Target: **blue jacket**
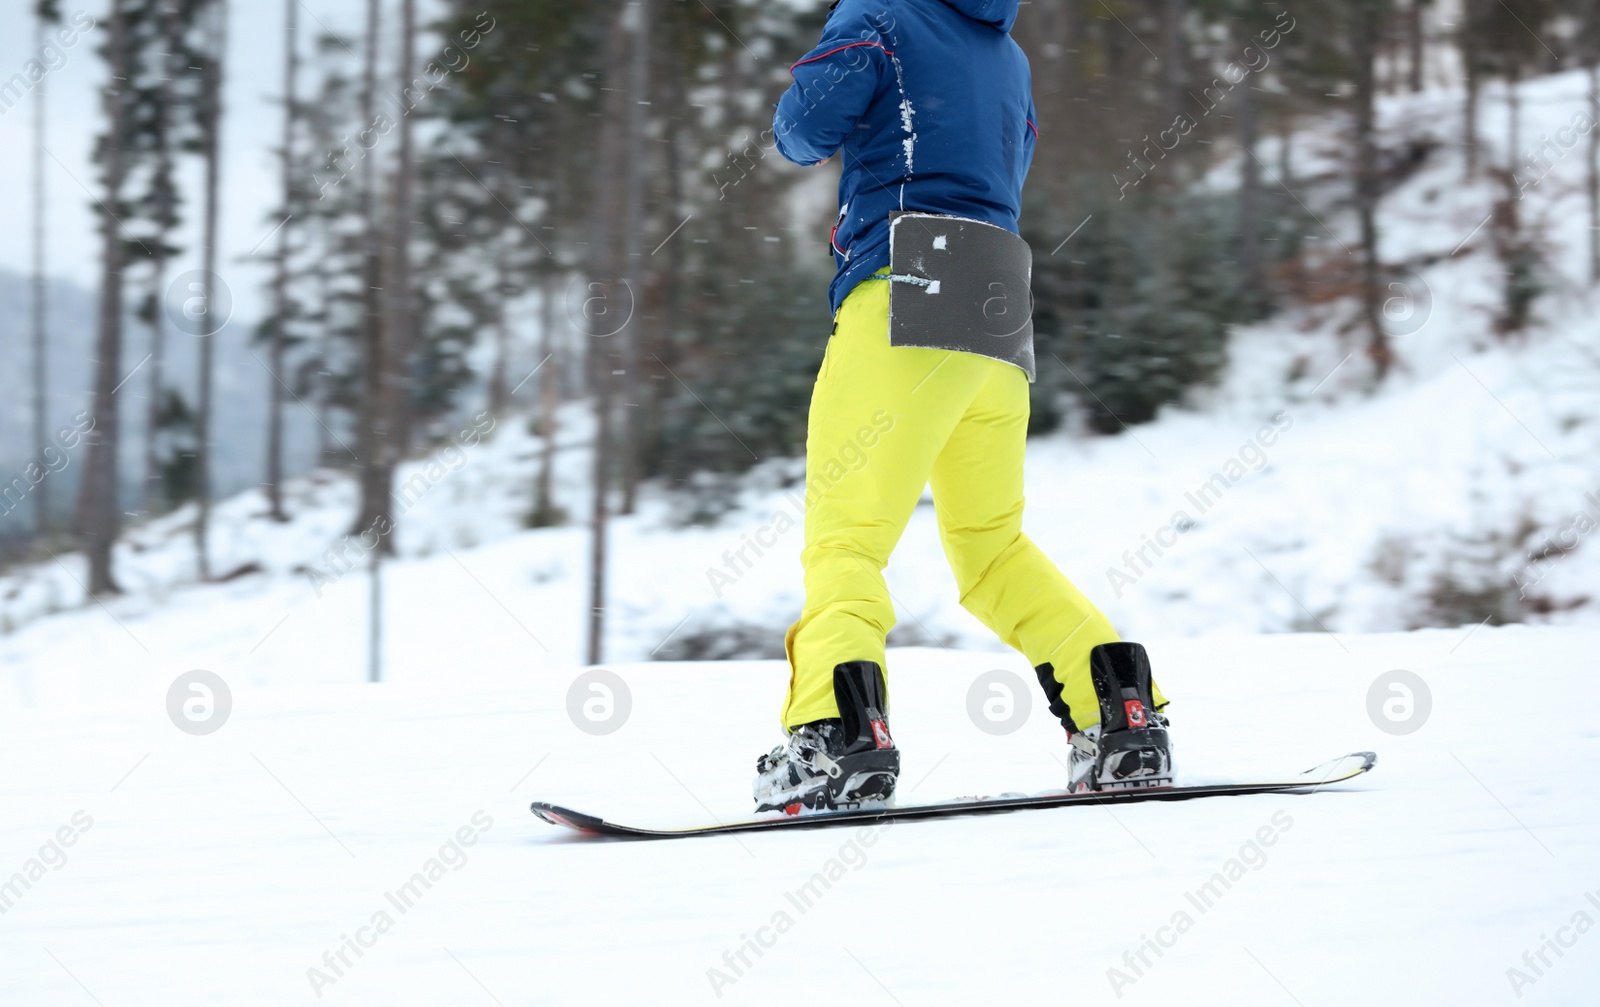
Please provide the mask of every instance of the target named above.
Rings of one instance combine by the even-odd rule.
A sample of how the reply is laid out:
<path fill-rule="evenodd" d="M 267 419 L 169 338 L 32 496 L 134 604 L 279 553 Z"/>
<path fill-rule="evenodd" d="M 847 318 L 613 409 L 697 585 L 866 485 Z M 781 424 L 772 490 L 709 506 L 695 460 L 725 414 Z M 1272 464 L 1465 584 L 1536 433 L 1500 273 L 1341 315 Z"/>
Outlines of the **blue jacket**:
<path fill-rule="evenodd" d="M 838 270 L 828 292 L 834 312 L 857 282 L 889 263 L 889 212 L 902 209 L 958 215 L 985 221 L 1017 233 L 1022 189 L 1037 137 L 1029 67 L 1025 54 L 1008 34 L 1017 17 L 1019 0 L 841 0 L 826 22 L 821 42 L 791 68 L 795 81 L 777 105 L 773 132 L 778 149 L 788 160 L 810 166 L 842 151 L 838 220 L 831 239 Z"/>

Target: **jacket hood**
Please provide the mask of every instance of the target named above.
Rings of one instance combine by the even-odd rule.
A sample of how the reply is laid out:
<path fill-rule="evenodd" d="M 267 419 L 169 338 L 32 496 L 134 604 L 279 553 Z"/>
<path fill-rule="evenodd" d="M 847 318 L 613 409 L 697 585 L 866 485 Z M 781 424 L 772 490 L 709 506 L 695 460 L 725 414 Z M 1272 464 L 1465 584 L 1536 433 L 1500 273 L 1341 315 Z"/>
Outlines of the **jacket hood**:
<path fill-rule="evenodd" d="M 991 25 L 1002 32 L 1010 32 L 1018 15 L 1020 0 L 944 0 L 945 3 L 968 17 Z"/>

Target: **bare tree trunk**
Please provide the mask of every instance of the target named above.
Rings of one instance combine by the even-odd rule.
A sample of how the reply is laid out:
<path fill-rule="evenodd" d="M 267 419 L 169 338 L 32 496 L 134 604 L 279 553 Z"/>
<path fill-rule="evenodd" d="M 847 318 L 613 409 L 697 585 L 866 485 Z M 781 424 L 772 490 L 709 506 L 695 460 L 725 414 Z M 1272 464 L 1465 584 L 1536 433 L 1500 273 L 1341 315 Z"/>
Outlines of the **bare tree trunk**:
<path fill-rule="evenodd" d="M 117 221 L 124 180 L 124 88 L 128 85 L 129 61 L 123 0 L 111 0 L 106 51 L 111 77 L 103 99 L 108 125 L 103 149 L 104 193 L 101 221 L 103 256 L 93 395 L 94 427 L 90 435 L 85 474 L 80 489 L 78 524 L 88 565 L 88 592 L 92 597 L 119 592 L 112 571 L 112 554 L 119 527 L 117 447 L 119 428 L 114 392 L 119 380 L 121 342 L 123 245 Z"/>
<path fill-rule="evenodd" d="M 1376 214 L 1379 195 L 1379 183 L 1375 137 L 1375 62 L 1382 29 L 1381 9 L 1377 0 L 1357 0 L 1352 13 L 1356 20 L 1354 44 L 1357 92 L 1355 105 L 1357 158 L 1356 199 L 1361 231 L 1361 276 L 1363 312 L 1369 338 L 1367 352 L 1374 365 L 1376 379 L 1382 381 L 1393 363 L 1393 352 L 1382 323 L 1382 296 L 1378 247 L 1379 241 Z"/>
<path fill-rule="evenodd" d="M 1590 258 L 1592 282 L 1600 283 L 1600 125 L 1590 128 L 1588 135 L 1589 140 L 1587 174 L 1587 184 L 1590 225 Z M 1600 62 L 1591 63 L 1588 69 L 1589 78 L 1590 118 L 1592 122 L 1600 123 Z"/>
<path fill-rule="evenodd" d="M 1423 89 L 1424 76 L 1423 72 L 1425 48 L 1425 16 L 1424 0 L 1411 0 L 1409 15 L 1409 30 L 1408 34 L 1409 52 L 1408 68 L 1409 74 L 1409 90 L 1414 93 L 1420 93 Z"/>
<path fill-rule="evenodd" d="M 1265 292 L 1261 256 L 1261 196 L 1260 165 L 1255 152 L 1258 144 L 1258 97 L 1251 80 L 1246 79 L 1241 87 L 1238 121 L 1242 151 L 1239 199 L 1240 265 L 1244 276 L 1246 297 L 1252 314 L 1264 308 Z"/>
<path fill-rule="evenodd" d="M 607 532 L 609 473 L 612 452 L 610 411 L 613 397 L 611 392 L 610 355 L 596 346 L 597 341 L 591 340 L 590 356 L 595 398 L 594 469 L 591 523 L 590 617 L 587 651 L 587 663 L 598 664 L 603 660 L 604 610 L 606 592 Z"/>
<path fill-rule="evenodd" d="M 33 456 L 37 463 L 44 464 L 44 455 L 48 442 L 48 363 L 46 253 L 46 189 L 45 160 L 47 125 L 46 81 L 42 78 L 35 88 L 35 107 L 33 155 L 32 311 L 31 316 L 32 370 L 32 422 Z M 41 538 L 47 537 L 49 529 L 49 479 L 44 479 L 33 489 L 35 510 L 34 534 Z M 48 16 L 54 12 L 42 2 L 36 12 L 34 46 L 35 57 L 43 58 L 46 24 L 55 19 Z"/>
<path fill-rule="evenodd" d="M 628 150 L 626 244 L 626 271 L 635 321 L 624 336 L 623 429 L 620 443 L 623 497 L 620 510 L 625 516 L 634 513 L 639 469 L 638 453 L 642 410 L 639 398 L 640 345 L 645 339 L 648 324 L 641 309 L 646 282 L 643 247 L 644 209 L 644 183 L 646 168 L 645 138 L 650 77 L 651 15 L 650 0 L 632 0 L 636 11 L 631 69 Z"/>
<path fill-rule="evenodd" d="M 1292 145 L 1293 141 L 1293 120 L 1286 115 L 1284 121 L 1282 134 L 1279 148 L 1278 169 L 1278 180 L 1283 187 L 1292 191 L 1293 175 Z"/>
<path fill-rule="evenodd" d="M 660 268 L 656 285 L 660 288 L 661 321 L 654 331 L 652 357 L 669 366 L 677 362 L 675 336 L 684 326 L 684 304 L 687 285 L 684 251 L 690 244 L 674 238 L 661 252 L 666 261 Z M 683 148 L 687 127 L 682 117 L 668 116 L 665 122 L 664 178 L 667 188 L 664 198 L 673 225 L 682 220 L 680 213 L 687 214 L 683 167 Z M 644 382 L 646 402 L 641 403 L 649 421 L 641 436 L 641 457 L 648 457 L 652 446 L 660 442 L 664 425 L 665 375 L 648 366 L 641 373 L 649 373 L 651 379 Z M 672 90 L 668 100 L 673 107 L 686 107 L 689 101 L 680 51 L 674 46 L 664 49 L 669 64 L 664 75 Z"/>
<path fill-rule="evenodd" d="M 383 277 L 382 244 L 384 240 L 377 199 L 376 147 L 380 138 L 373 126 L 374 119 L 380 20 L 379 0 L 367 0 L 365 53 L 360 102 L 361 132 L 355 139 L 362 155 L 360 210 L 364 230 L 363 257 L 362 328 L 363 366 L 359 440 L 361 501 L 352 534 L 361 534 L 387 514 L 389 504 L 383 457 L 388 437 L 385 429 L 384 390 L 386 372 L 383 307 L 380 298 Z"/>
<path fill-rule="evenodd" d="M 1461 21 L 1457 29 L 1465 75 L 1465 95 L 1463 140 L 1466 162 L 1466 174 L 1469 179 L 1476 177 L 1478 169 L 1478 109 L 1482 79 L 1475 24 L 1476 14 L 1476 0 L 1462 0 L 1461 11 Z"/>
<path fill-rule="evenodd" d="M 330 270 L 318 269 L 316 275 L 319 326 L 315 391 L 318 446 L 316 463 L 320 466 L 330 465 L 334 454 L 334 439 L 331 432 L 333 417 L 332 357 L 334 347 L 333 338 L 329 332 L 332 300 L 331 293 Z M 329 249 L 337 240 L 334 230 L 325 220 L 317 221 L 317 247 Z"/>
<path fill-rule="evenodd" d="M 1377 89 L 1380 94 L 1398 94 L 1401 88 L 1402 73 L 1400 64 L 1399 51 L 1403 40 L 1398 36 L 1394 19 L 1390 18 L 1385 30 L 1380 31 L 1377 58 L 1375 62 L 1375 72 L 1381 73 L 1382 79 Z"/>
<path fill-rule="evenodd" d="M 540 464 L 535 486 L 533 516 L 535 525 L 542 526 L 554 523 L 552 492 L 553 469 L 556 447 L 556 417 L 559 369 L 549 363 L 555 351 L 554 330 L 555 319 L 554 304 L 558 279 L 555 263 L 547 259 L 541 299 L 541 327 L 540 366 L 544 369 L 540 379 L 538 413 L 542 448 Z"/>
<path fill-rule="evenodd" d="M 383 636 L 382 548 L 374 546 L 369 555 L 368 680 L 371 684 L 382 681 L 382 644 Z"/>
<path fill-rule="evenodd" d="M 1013 34 L 1026 48 L 1026 38 L 1030 33 L 1037 41 L 1038 58 L 1033 60 L 1034 90 L 1039 127 L 1063 119 L 1059 110 L 1069 100 L 1065 68 L 1064 22 L 1069 15 L 1064 2 L 1056 0 L 1047 4 L 1033 4 L 1023 8 L 1036 21 L 1030 25 L 1026 19 L 1020 19 Z M 1048 203 L 1055 204 L 1055 180 L 1040 173 L 1034 185 L 1044 187 Z M 677 142 L 675 124 L 669 119 L 668 127 L 674 134 L 672 144 Z M 681 61 L 674 60 L 674 75 L 683 73 L 677 66 Z M 672 205 L 676 209 L 679 200 L 675 196 Z M 1036 159 L 1040 159 L 1043 151 L 1036 153 Z M 667 297 L 672 298 L 672 286 Z"/>
<path fill-rule="evenodd" d="M 390 367 L 386 338 L 388 297 L 383 296 L 383 283 L 393 278 L 386 275 L 383 245 L 385 238 L 378 202 L 375 148 L 380 140 L 374 122 L 380 17 L 377 0 L 368 0 L 366 52 L 361 102 L 363 128 L 371 139 L 371 147 L 358 139 L 364 147 L 362 201 L 365 235 L 364 258 L 364 316 L 365 384 L 363 404 L 361 478 L 361 502 L 355 534 L 374 537 L 369 555 L 368 681 L 375 683 L 382 680 L 382 562 L 385 552 L 392 549 L 392 537 L 379 534 L 388 518 L 391 504 L 390 460 L 393 412 L 389 407 Z"/>
<path fill-rule="evenodd" d="M 589 334 L 587 355 L 595 403 L 595 427 L 593 451 L 593 491 L 591 504 L 590 613 L 587 653 L 588 664 L 599 664 L 603 659 L 604 621 L 606 581 L 608 502 L 612 454 L 613 371 L 621 360 L 612 347 L 613 340 Z M 616 125 L 620 120 L 618 105 L 628 92 L 613 86 L 623 78 L 622 17 L 623 3 L 618 0 L 608 14 L 604 48 L 604 81 L 608 86 L 606 101 L 608 114 L 602 118 L 590 255 L 591 280 L 613 285 L 621 272 L 615 230 L 611 217 L 616 197 L 622 142 Z"/>
<path fill-rule="evenodd" d="M 416 0 L 402 0 L 399 72 L 402 107 L 400 111 L 398 149 L 394 197 L 394 210 L 388 329 L 390 367 L 388 384 L 390 449 L 386 454 L 383 491 L 386 511 L 390 483 L 395 466 L 409 453 L 412 418 L 412 356 L 415 340 L 415 318 L 413 293 L 411 244 L 415 181 L 413 121 L 411 90 L 415 63 Z"/>
<path fill-rule="evenodd" d="M 1045 108 L 1038 109 L 1041 119 L 1036 125 L 1041 133 L 1035 160 L 1049 155 L 1047 150 L 1058 156 L 1071 147 L 1063 147 L 1065 124 L 1073 121 L 1074 98 L 1083 94 L 1080 78 L 1083 64 L 1078 48 L 1081 29 L 1081 0 L 1055 0 L 1053 32 L 1051 41 L 1061 54 L 1055 64 L 1053 87 L 1057 88 L 1049 107 L 1054 129 L 1047 122 Z M 1069 172 L 1063 171 L 1059 179 L 1051 178 L 1048 184 L 1051 204 L 1064 208 L 1056 212 L 1066 213 L 1074 203 Z M 1072 228 L 1078 221 L 1056 221 L 1058 227 Z M 1164 130 L 1170 122 L 1160 124 Z"/>
<path fill-rule="evenodd" d="M 284 477 L 283 447 L 283 369 L 286 346 L 286 322 L 289 312 L 288 288 L 290 223 L 287 219 L 279 225 L 273 285 L 274 316 L 272 327 L 268 383 L 269 405 L 266 480 L 270 517 L 286 522 L 281 485 Z M 282 206 L 286 214 L 292 212 L 295 192 L 293 177 L 295 124 L 297 112 L 298 34 L 298 0 L 286 0 L 285 10 L 284 109 L 281 157 Z"/>
<path fill-rule="evenodd" d="M 1052 92 L 1058 84 L 1056 77 L 1062 53 L 1056 42 L 1059 31 L 1059 20 L 1062 15 L 1059 4 L 1041 5 L 1033 16 L 1038 18 L 1036 31 L 1042 58 L 1034 63 L 1037 102 L 1039 92 Z M 1024 22 L 1019 19 L 1018 28 L 1013 32 L 1014 36 L 1023 30 Z"/>
<path fill-rule="evenodd" d="M 558 298 L 562 271 L 560 262 L 547 250 L 541 269 L 539 366 L 542 370 L 538 390 L 538 429 L 541 442 L 541 456 L 535 482 L 532 522 L 536 527 L 556 524 L 559 517 L 553 497 L 553 483 L 558 433 L 557 418 L 563 392 L 565 365 L 554 361 L 555 353 L 562 352 L 564 340 L 558 340 L 556 302 Z M 560 159 L 551 159 L 549 171 L 551 183 L 547 213 L 553 223 L 569 184 Z M 558 111 L 551 115 L 552 142 L 555 149 L 565 149 L 570 127 L 567 118 Z"/>
<path fill-rule="evenodd" d="M 503 414 L 507 398 L 507 376 L 509 345 L 509 329 L 505 309 L 506 293 L 509 285 L 506 268 L 506 254 L 503 249 L 494 258 L 495 283 L 494 287 L 495 305 L 493 331 L 494 355 L 488 382 L 488 406 L 490 414 L 497 417 Z"/>
<path fill-rule="evenodd" d="M 1163 30 L 1165 39 L 1161 70 L 1163 129 L 1179 115 L 1183 93 L 1183 73 L 1185 50 L 1185 42 L 1183 28 L 1188 0 L 1163 0 L 1162 9 Z"/>
<path fill-rule="evenodd" d="M 227 0 L 212 0 L 208 30 L 208 51 L 204 76 L 206 92 L 203 137 L 203 155 L 206 163 L 203 258 L 207 328 L 215 327 L 215 290 L 220 280 L 217 274 L 217 232 L 219 220 L 220 156 L 220 135 L 222 112 L 223 62 L 226 50 Z M 197 576 L 202 582 L 210 579 L 208 543 L 211 485 L 213 394 L 215 330 L 202 338 L 199 350 L 199 390 L 195 429 L 195 487 L 197 516 L 194 528 L 197 556 Z"/>
<path fill-rule="evenodd" d="M 1063 86 L 1073 84 L 1081 66 L 1080 54 L 1076 51 L 1079 35 L 1079 0 L 1059 0 L 1056 41 L 1062 46 L 1062 60 L 1061 69 Z"/>
<path fill-rule="evenodd" d="M 174 79 L 178 69 L 175 55 L 181 43 L 180 24 L 173 0 L 161 0 L 159 33 L 166 49 L 160 58 L 161 76 L 160 97 L 156 111 L 156 171 L 158 176 L 157 245 L 153 250 L 151 288 L 154 301 L 150 318 L 150 371 L 148 377 L 149 396 L 144 435 L 144 468 L 140 508 L 148 513 L 153 509 L 161 478 L 158 453 L 164 381 L 166 315 L 161 300 L 165 294 L 169 236 L 175 225 L 173 199 L 173 156 L 171 135 L 171 111 L 175 103 Z"/>
<path fill-rule="evenodd" d="M 1283 111 L 1280 128 L 1275 186 L 1284 190 L 1285 196 L 1276 200 L 1277 205 L 1288 211 L 1289 205 L 1282 200 L 1294 201 L 1294 161 L 1293 157 L 1295 121 L 1292 111 L 1287 108 Z M 1299 297 L 1305 294 L 1304 258 L 1300 253 L 1302 243 L 1300 235 L 1286 236 L 1286 243 L 1280 250 L 1283 256 L 1282 261 L 1287 267 L 1283 272 L 1279 285 L 1285 295 Z"/>
<path fill-rule="evenodd" d="M 1520 78 L 1519 69 L 1514 64 L 1508 71 L 1506 83 L 1508 112 L 1507 157 L 1507 183 L 1509 187 L 1509 198 L 1515 199 L 1519 195 L 1515 175 L 1519 160 L 1520 138 L 1520 97 L 1519 88 Z"/>
<path fill-rule="evenodd" d="M 1463 143 L 1466 154 L 1466 173 L 1469 178 L 1476 177 L 1478 169 L 1478 146 L 1477 126 L 1480 82 L 1476 74 L 1469 72 L 1467 76 L 1464 117 L 1465 121 L 1463 136 Z"/>

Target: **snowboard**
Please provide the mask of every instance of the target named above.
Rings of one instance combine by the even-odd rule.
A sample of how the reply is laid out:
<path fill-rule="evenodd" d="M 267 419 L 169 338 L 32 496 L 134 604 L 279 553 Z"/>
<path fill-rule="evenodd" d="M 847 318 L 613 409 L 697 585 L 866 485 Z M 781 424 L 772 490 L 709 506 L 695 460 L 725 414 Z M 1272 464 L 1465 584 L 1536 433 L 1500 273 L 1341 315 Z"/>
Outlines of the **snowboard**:
<path fill-rule="evenodd" d="M 543 821 L 593 835 L 653 839 L 848 825 L 865 825 L 890 820 L 934 818 L 1074 806 L 1124 804 L 1145 801 L 1178 801 L 1209 797 L 1278 793 L 1308 793 L 1361 775 L 1374 768 L 1376 753 L 1358 752 L 1325 762 L 1292 778 L 1273 781 L 1218 784 L 1078 793 L 1055 791 L 1032 795 L 1005 795 L 990 797 L 971 797 L 927 803 L 818 812 L 795 815 L 772 812 L 761 818 L 678 828 L 652 828 L 627 825 L 546 802 L 533 802 L 531 812 Z"/>

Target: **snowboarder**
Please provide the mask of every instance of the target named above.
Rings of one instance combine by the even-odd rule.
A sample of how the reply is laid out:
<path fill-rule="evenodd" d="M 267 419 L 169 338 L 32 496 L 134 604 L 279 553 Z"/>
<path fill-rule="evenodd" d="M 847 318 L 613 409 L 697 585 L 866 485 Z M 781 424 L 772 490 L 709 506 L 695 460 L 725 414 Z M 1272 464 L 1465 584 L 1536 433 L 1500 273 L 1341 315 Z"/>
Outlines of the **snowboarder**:
<path fill-rule="evenodd" d="M 1107 619 L 1022 532 L 1024 450 L 1033 370 L 1029 252 L 1017 233 L 1023 183 L 1037 138 L 1028 61 L 1010 35 L 1020 0 L 839 0 L 831 9 L 820 43 L 791 68 L 795 82 L 778 103 L 773 132 L 782 156 L 805 166 L 842 156 L 838 217 L 829 240 L 838 271 L 828 291 L 835 321 L 811 400 L 807 444 L 803 612 L 785 636 L 791 679 L 781 717 L 788 741 L 759 759 L 754 790 L 758 811 L 858 807 L 892 799 L 901 760 L 888 729 L 884 638 L 896 620 L 882 572 L 926 485 L 931 482 L 941 538 L 965 607 L 1028 659 L 1070 741 L 1069 789 L 1171 786 L 1174 773 L 1161 696 L 1141 645 L 1121 641 Z"/>

